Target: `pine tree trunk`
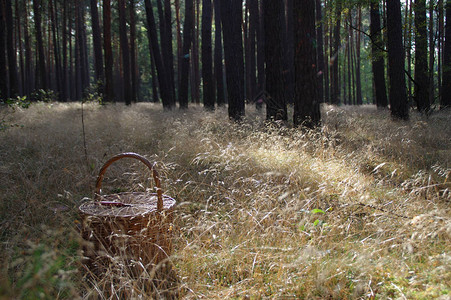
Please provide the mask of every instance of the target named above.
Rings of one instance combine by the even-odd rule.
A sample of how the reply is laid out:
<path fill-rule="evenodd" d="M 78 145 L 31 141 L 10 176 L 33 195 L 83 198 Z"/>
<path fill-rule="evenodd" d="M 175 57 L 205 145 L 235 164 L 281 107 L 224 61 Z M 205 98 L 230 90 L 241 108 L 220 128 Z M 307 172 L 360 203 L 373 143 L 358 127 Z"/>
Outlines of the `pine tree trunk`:
<path fill-rule="evenodd" d="M 214 62 L 214 68 L 216 88 L 217 103 L 219 107 L 225 104 L 225 97 L 223 65 L 223 57 L 222 53 L 223 49 L 222 44 L 222 28 L 221 21 L 220 0 L 214 0 L 215 37 Z"/>
<path fill-rule="evenodd" d="M 33 0 L 33 8 L 35 28 L 36 39 L 38 55 L 38 59 L 39 73 L 37 80 L 38 84 L 37 83 L 37 87 L 42 89 L 47 90 L 48 86 L 47 79 L 47 73 L 43 41 L 41 23 L 41 0 Z"/>
<path fill-rule="evenodd" d="M 24 32 L 25 54 L 25 74 L 24 93 L 27 95 L 31 94 L 31 93 L 34 88 L 34 80 L 33 67 L 32 58 L 33 54 L 32 54 L 30 37 L 29 33 L 28 10 L 28 1 L 24 1 Z"/>
<path fill-rule="evenodd" d="M 202 68 L 203 90 L 203 97 L 204 107 L 210 110 L 214 110 L 215 100 L 215 95 L 213 75 L 212 52 L 211 28 L 212 24 L 212 5 L 211 0 L 203 0 L 202 5 Z"/>
<path fill-rule="evenodd" d="M 105 66 L 105 94 L 104 99 L 106 102 L 110 102 L 115 101 L 114 93 L 113 72 L 113 63 L 114 65 L 113 57 L 111 35 L 111 4 L 110 0 L 103 0 L 103 32 L 104 44 Z"/>
<path fill-rule="evenodd" d="M 435 37 L 437 32 L 434 32 L 434 6 L 432 2 L 434 1 L 430 0 L 429 5 L 429 72 L 428 76 L 429 76 L 428 80 L 429 86 L 429 101 L 428 99 L 429 106 L 433 104 L 434 103 L 435 95 L 434 72 L 435 50 Z"/>
<path fill-rule="evenodd" d="M 330 76 L 329 55 L 328 53 L 330 36 L 330 28 L 327 16 L 324 19 L 324 25 L 325 23 L 324 31 L 325 35 L 323 36 L 325 37 L 324 42 L 324 101 L 327 103 L 331 103 L 330 94 L 330 79 L 329 81 Z M 326 8 L 325 12 L 327 12 L 328 5 L 329 5 L 327 1 L 325 1 L 325 8 Z"/>
<path fill-rule="evenodd" d="M 17 96 L 19 91 L 18 82 L 17 66 L 16 51 L 13 38 L 14 28 L 14 23 L 12 11 L 12 2 L 9 0 L 5 2 L 6 23 L 7 35 L 7 49 L 9 81 L 9 96 L 13 97 Z"/>
<path fill-rule="evenodd" d="M 95 79 L 98 84 L 100 84 L 100 88 L 103 84 L 104 77 L 103 64 L 102 43 L 100 27 L 99 22 L 99 17 L 98 13 L 97 0 L 90 0 L 91 23 L 92 27 L 93 37 L 93 44 L 95 67 Z"/>
<path fill-rule="evenodd" d="M 165 44 L 163 45 L 165 56 L 164 58 L 165 62 L 165 69 L 167 76 L 168 84 L 171 92 L 171 96 L 172 102 L 171 106 L 175 106 L 176 99 L 175 94 L 175 89 L 174 66 L 174 59 L 172 41 L 172 23 L 171 4 L 171 0 L 164 0 L 164 16 L 166 29 L 165 31 L 166 35 Z"/>
<path fill-rule="evenodd" d="M 333 29 L 333 50 L 331 54 L 331 66 L 332 64 L 331 77 L 332 88 L 331 91 L 331 103 L 337 105 L 340 103 L 340 99 L 339 76 L 339 57 L 340 41 L 341 7 L 341 2 L 337 2 L 335 9 L 335 23 Z"/>
<path fill-rule="evenodd" d="M 317 53 L 318 75 L 318 99 L 320 103 L 325 103 L 324 92 L 324 84 L 325 66 L 324 53 L 323 24 L 322 7 L 321 0 L 316 0 L 316 24 L 317 28 L 316 32 L 317 40 Z"/>
<path fill-rule="evenodd" d="M 257 81 L 257 89 L 259 94 L 265 91 L 266 87 L 265 68 L 265 40 L 263 14 L 263 5 L 262 1 L 259 1 L 259 13 L 258 11 L 259 16 L 257 34 L 257 74 L 258 72 Z M 257 103 L 257 108 L 259 108 L 261 104 Z"/>
<path fill-rule="evenodd" d="M 415 22 L 415 73 L 414 77 L 415 83 L 415 91 L 414 98 L 418 111 L 427 113 L 430 109 L 429 96 L 429 84 L 428 63 L 427 58 L 428 54 L 427 49 L 428 42 L 427 37 L 426 5 L 426 0 L 415 0 L 414 8 Z"/>
<path fill-rule="evenodd" d="M 224 43 L 224 51 L 226 70 L 226 75 L 228 99 L 228 110 L 229 118 L 236 120 L 240 120 L 245 113 L 244 96 L 244 71 L 243 50 L 241 24 L 242 24 L 242 0 L 221 0 L 221 15 Z"/>
<path fill-rule="evenodd" d="M 58 45 L 57 28 L 59 27 L 58 24 L 56 17 L 56 0 L 55 3 L 55 7 L 53 1 L 55 0 L 50 0 L 49 3 L 49 9 L 51 16 L 51 24 L 53 40 L 54 53 L 56 73 L 56 84 L 58 93 L 59 101 L 63 101 L 62 85 L 61 78 L 62 80 L 62 75 L 60 55 L 60 51 Z"/>
<path fill-rule="evenodd" d="M 135 0 L 130 0 L 129 3 L 130 28 L 130 59 L 131 93 L 131 101 L 136 102 L 138 98 L 139 84 L 139 72 L 137 62 L 136 36 L 136 29 Z"/>
<path fill-rule="evenodd" d="M 263 0 L 264 8 L 265 51 L 266 70 L 265 74 L 266 80 L 266 90 L 267 94 L 266 103 L 266 116 L 268 120 L 287 120 L 287 109 L 285 96 L 284 92 L 285 86 L 283 70 L 284 66 L 283 56 L 284 56 L 283 24 L 285 21 L 284 7 L 282 1 L 267 0 Z"/>
<path fill-rule="evenodd" d="M 446 10 L 445 33 L 445 41 L 444 50 L 443 57 L 444 55 L 443 68 L 443 84 L 442 91 L 443 91 L 440 105 L 441 109 L 451 107 L 451 0 L 446 0 Z"/>
<path fill-rule="evenodd" d="M 181 61 L 181 80 L 179 84 L 179 97 L 180 108 L 188 108 L 188 94 L 189 74 L 190 52 L 192 41 L 193 16 L 194 6 L 193 0 L 186 0 L 185 5 L 185 17 L 183 29 L 183 45 Z"/>
<path fill-rule="evenodd" d="M 360 53 L 361 41 L 361 30 L 362 26 L 361 11 L 361 7 L 359 6 L 357 10 L 358 17 L 357 18 L 358 22 L 357 26 L 358 30 L 356 38 L 356 91 L 356 99 L 357 105 L 359 105 L 363 104 L 362 94 L 361 79 L 361 57 Z"/>
<path fill-rule="evenodd" d="M 370 34 L 372 41 L 371 51 L 372 57 L 372 67 L 376 105 L 379 108 L 386 108 L 388 104 L 387 94 L 386 93 L 385 74 L 384 57 L 382 52 L 383 48 L 380 19 L 379 3 L 375 2 L 371 2 L 370 6 Z"/>
<path fill-rule="evenodd" d="M 20 96 L 24 95 L 25 72 L 24 59 L 23 54 L 22 31 L 22 17 L 21 10 L 19 7 L 19 1 L 15 0 L 15 28 L 16 32 L 15 36 L 16 36 L 18 46 L 19 66 L 19 94 Z"/>
<path fill-rule="evenodd" d="M 7 76 L 3 75 L 3 74 L 7 74 L 6 57 L 6 38 L 5 7 L 5 0 L 0 0 L 0 75 L 1 73 L 0 80 L 0 99 L 7 99 L 9 95 L 8 91 L 7 80 Z"/>
<path fill-rule="evenodd" d="M 391 110 L 391 115 L 396 119 L 408 120 L 409 116 L 406 89 L 404 70 L 404 51 L 402 43 L 401 5 L 399 0 L 391 0 L 387 2 L 387 35 L 388 55 L 389 79 L 390 83 L 389 90 L 389 98 Z"/>
<path fill-rule="evenodd" d="M 295 51 L 295 87 L 294 114 L 293 118 L 295 127 L 301 125 L 311 128 L 320 124 L 320 107 L 318 99 L 318 93 L 317 88 L 318 82 L 316 74 L 316 54 L 314 42 L 311 37 L 315 35 L 315 0 L 294 0 L 293 15 L 294 13 Z"/>
<path fill-rule="evenodd" d="M 156 68 L 158 75 L 158 79 L 160 91 L 161 96 L 164 109 L 171 110 L 174 104 L 173 97 L 170 88 L 168 84 L 167 76 L 164 65 L 161 53 L 160 52 L 158 44 L 158 40 L 155 22 L 152 5 L 150 0 L 145 0 L 145 4 L 147 24 L 147 28 L 149 43 L 151 46 Z"/>
<path fill-rule="evenodd" d="M 248 84 L 249 88 L 250 100 L 254 101 L 257 93 L 256 60 L 256 53 L 258 25 L 259 16 L 258 7 L 258 0 L 250 0 L 249 3 L 249 55 L 248 59 L 249 59 L 248 63 L 249 69 L 249 79 Z"/>
<path fill-rule="evenodd" d="M 130 50 L 128 40 L 127 32 L 126 9 L 125 0 L 118 0 L 119 20 L 119 30 L 120 42 L 122 57 L 121 55 L 122 61 L 122 84 L 124 88 L 123 96 L 126 105 L 130 105 L 132 102 L 131 78 L 130 65 Z"/>

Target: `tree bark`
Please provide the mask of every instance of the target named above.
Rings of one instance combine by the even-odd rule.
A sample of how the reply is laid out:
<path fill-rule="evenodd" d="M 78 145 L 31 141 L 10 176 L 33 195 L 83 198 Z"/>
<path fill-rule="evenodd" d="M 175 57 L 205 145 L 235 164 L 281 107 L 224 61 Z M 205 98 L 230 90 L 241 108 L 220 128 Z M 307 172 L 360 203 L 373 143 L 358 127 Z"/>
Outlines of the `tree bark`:
<path fill-rule="evenodd" d="M 193 0 L 186 0 L 185 5 L 185 17 L 183 29 L 183 44 L 181 62 L 181 80 L 179 84 L 179 102 L 180 108 L 184 109 L 188 107 L 188 95 L 189 73 L 190 50 L 192 43 L 193 14 L 194 8 Z"/>
<path fill-rule="evenodd" d="M 294 16 L 295 48 L 295 86 L 294 113 L 293 119 L 295 126 L 305 126 L 311 128 L 317 126 L 320 122 L 320 105 L 318 99 L 318 93 L 317 89 L 318 85 L 316 65 L 315 37 L 315 0 L 294 0 L 294 5 L 293 12 Z"/>
<path fill-rule="evenodd" d="M 371 53 L 372 55 L 372 67 L 376 105 L 379 108 L 386 108 L 388 105 L 388 101 L 386 92 L 385 75 L 384 57 L 382 52 L 383 46 L 381 31 L 380 17 L 379 4 L 378 2 L 371 2 L 370 6 L 370 34 L 372 41 Z"/>
<path fill-rule="evenodd" d="M 316 0 L 316 25 L 317 29 L 316 33 L 317 39 L 317 54 L 318 76 L 318 99 L 320 103 L 325 102 L 324 95 L 324 76 L 325 70 L 324 49 L 323 28 L 323 24 L 322 7 L 321 0 Z"/>
<path fill-rule="evenodd" d="M 47 73 L 43 41 L 41 23 L 41 0 L 33 0 L 33 9 L 35 26 L 35 30 L 38 56 L 39 74 L 37 78 L 37 87 L 47 91 L 48 86 L 47 81 Z"/>
<path fill-rule="evenodd" d="M 126 105 L 130 105 L 132 102 L 131 78 L 130 65 L 130 51 L 127 34 L 126 8 L 125 0 L 118 0 L 119 20 L 119 28 L 120 42 L 122 58 L 122 71 L 123 71 L 122 75 L 123 87 L 124 87 L 123 96 Z"/>
<path fill-rule="evenodd" d="M 137 63 L 136 35 L 136 29 L 135 0 L 130 0 L 129 3 L 130 30 L 130 65 L 131 71 L 130 69 L 131 83 L 131 101 L 136 102 L 138 98 L 139 84 L 139 69 Z"/>
<path fill-rule="evenodd" d="M 224 41 L 224 51 L 226 70 L 226 75 L 228 99 L 228 110 L 229 118 L 239 121 L 245 113 L 244 96 L 244 71 L 243 50 L 241 24 L 242 24 L 242 0 L 221 0 L 221 17 Z"/>
<path fill-rule="evenodd" d="M 440 105 L 441 109 L 446 108 L 451 108 L 451 0 L 446 0 L 446 10 L 445 33 L 445 43 L 443 57 L 444 55 L 443 68 L 443 82 L 441 102 Z"/>
<path fill-rule="evenodd" d="M 361 8 L 360 5 L 357 9 L 357 15 L 358 13 L 357 22 L 358 22 L 357 26 L 358 30 L 356 38 L 356 45 L 355 43 L 356 51 L 356 99 L 357 105 L 359 105 L 363 104 L 362 94 L 361 79 L 361 57 L 360 53 L 361 43 L 361 31 L 362 25 L 361 12 Z"/>
<path fill-rule="evenodd" d="M 388 56 L 389 82 L 390 80 L 389 93 L 389 98 L 392 118 L 398 119 L 407 120 L 409 117 L 404 70 L 404 51 L 402 43 L 401 5 L 399 0 L 391 0 L 387 2 L 387 34 Z"/>
<path fill-rule="evenodd" d="M 13 16 L 12 11 L 12 1 L 8 0 L 9 1 L 5 1 L 5 9 L 7 36 L 7 52 L 8 62 L 9 84 L 9 96 L 14 97 L 18 95 L 19 89 L 17 69 L 16 51 L 13 38 L 14 24 Z"/>
<path fill-rule="evenodd" d="M 158 40 L 155 22 L 152 5 L 150 0 L 145 0 L 145 4 L 147 24 L 147 28 L 149 43 L 151 46 L 156 68 L 158 75 L 158 79 L 160 91 L 161 96 L 164 109 L 171 110 L 174 104 L 174 103 L 171 91 L 170 90 L 164 65 L 158 44 Z"/>
<path fill-rule="evenodd" d="M 93 45 L 95 65 L 95 78 L 96 82 L 102 86 L 104 78 L 103 64 L 102 43 L 101 34 L 99 22 L 99 17 L 98 13 L 97 0 L 90 0 L 91 23 L 92 27 L 93 35 Z"/>
<path fill-rule="evenodd" d="M 223 65 L 223 57 L 222 53 L 223 49 L 222 44 L 222 28 L 221 21 L 220 0 L 214 0 L 215 39 L 214 60 L 214 68 L 216 88 L 216 92 L 217 102 L 218 106 L 221 106 L 225 104 L 225 97 Z"/>
<path fill-rule="evenodd" d="M 203 97 L 204 107 L 210 110 L 214 110 L 215 100 L 215 95 L 213 75 L 212 52 L 211 28 L 212 24 L 212 5 L 211 0 L 203 0 L 202 10 L 202 68 L 203 90 Z"/>
<path fill-rule="evenodd" d="M 331 94 L 331 103 L 337 105 L 340 103 L 340 99 L 339 76 L 339 57 L 340 41 L 341 7 L 341 1 L 337 1 L 335 9 L 335 23 L 333 29 L 333 49 L 331 54 L 330 64 L 332 65 L 331 72 L 331 81 L 332 85 Z"/>
<path fill-rule="evenodd" d="M 104 43 L 105 65 L 105 94 L 104 101 L 109 102 L 115 101 L 113 86 L 114 86 L 113 79 L 113 63 L 114 65 L 113 57 L 111 37 L 111 4 L 110 0 L 103 0 L 103 31 Z"/>
<path fill-rule="evenodd" d="M 263 0 L 264 10 L 265 49 L 266 73 L 265 71 L 266 83 L 266 90 L 267 94 L 266 103 L 266 116 L 268 120 L 287 120 L 287 110 L 286 101 L 284 93 L 285 86 L 283 70 L 284 64 L 283 31 L 285 18 L 283 1 Z"/>
<path fill-rule="evenodd" d="M 7 76 L 3 75 L 3 74 L 7 74 L 6 59 L 6 38 L 5 7 L 5 0 L 0 0 L 0 73 L 1 74 L 0 79 L 0 99 L 7 99 L 9 95 L 8 91 L 7 80 Z"/>
<path fill-rule="evenodd" d="M 417 106 L 418 111 L 427 113 L 430 108 L 429 96 L 428 57 L 427 47 L 428 45 L 427 34 L 426 11 L 426 0 L 415 0 L 414 6 L 415 38 L 415 73 L 414 77 L 415 85 L 415 89 L 414 100 Z"/>

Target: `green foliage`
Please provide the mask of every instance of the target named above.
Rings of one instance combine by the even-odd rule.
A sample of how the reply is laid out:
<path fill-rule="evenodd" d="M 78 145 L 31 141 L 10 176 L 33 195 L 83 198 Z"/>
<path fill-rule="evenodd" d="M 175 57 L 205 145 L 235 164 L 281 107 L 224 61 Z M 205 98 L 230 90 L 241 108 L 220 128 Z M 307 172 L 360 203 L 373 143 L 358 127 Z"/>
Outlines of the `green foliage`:
<path fill-rule="evenodd" d="M 31 102 L 27 99 L 26 95 L 22 97 L 18 96 L 15 98 L 9 98 L 4 100 L 0 100 L 0 107 L 5 106 L 10 109 L 11 109 L 13 113 L 15 112 L 17 108 L 26 109 L 31 105 Z M 4 131 L 11 127 L 23 127 L 23 125 L 15 124 L 10 124 L 6 119 L 6 118 L 9 114 L 7 110 L 6 109 L 6 113 L 2 114 L 0 121 L 0 131 Z"/>
<path fill-rule="evenodd" d="M 33 92 L 30 97 L 32 101 L 43 102 L 47 103 L 56 101 L 57 100 L 57 96 L 55 92 L 52 90 L 46 90 L 40 89 Z"/>

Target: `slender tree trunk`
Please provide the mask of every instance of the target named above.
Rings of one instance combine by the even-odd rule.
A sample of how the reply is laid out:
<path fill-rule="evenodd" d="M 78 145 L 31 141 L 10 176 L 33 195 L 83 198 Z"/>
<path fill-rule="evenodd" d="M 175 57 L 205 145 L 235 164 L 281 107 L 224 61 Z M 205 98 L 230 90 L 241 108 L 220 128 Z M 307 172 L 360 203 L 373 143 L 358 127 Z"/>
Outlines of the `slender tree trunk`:
<path fill-rule="evenodd" d="M 336 105 L 340 103 L 340 99 L 339 76 L 339 57 L 340 41 L 341 7 L 341 1 L 337 1 L 335 9 L 335 22 L 333 30 L 333 50 L 331 54 L 331 62 L 330 62 L 332 66 L 331 75 L 332 88 L 331 93 L 331 103 Z"/>
<path fill-rule="evenodd" d="M 317 91 L 318 81 L 317 79 L 315 42 L 312 38 L 315 34 L 315 0 L 294 0 L 293 15 L 294 13 L 295 51 L 295 87 L 294 115 L 293 118 L 295 127 L 300 125 L 312 128 L 320 124 L 320 105 L 318 99 L 318 89 Z"/>
<path fill-rule="evenodd" d="M 177 84 L 177 88 L 179 92 L 180 90 L 181 74 L 181 67 L 183 58 L 182 51 L 182 41 L 181 32 L 180 11 L 180 1 L 178 0 L 174 0 L 175 5 L 176 19 L 176 29 L 177 51 L 177 78 L 176 82 L 174 79 L 174 84 Z M 174 100 L 175 98 L 175 92 L 174 94 Z"/>
<path fill-rule="evenodd" d="M 33 54 L 32 54 L 30 37 L 29 33 L 28 10 L 28 1 L 25 1 L 23 6 L 24 12 L 24 32 L 25 54 L 25 78 L 24 91 L 26 95 L 30 95 L 34 87 L 33 67 L 32 58 Z"/>
<path fill-rule="evenodd" d="M 172 40 L 172 21 L 171 4 L 171 0 L 164 0 L 164 12 L 165 16 L 166 34 L 167 35 L 164 53 L 166 53 L 165 60 L 165 69 L 167 74 L 170 90 L 171 88 L 171 96 L 172 102 L 171 106 L 175 106 L 176 100 L 174 70 L 174 58 Z"/>
<path fill-rule="evenodd" d="M 267 108 L 267 112 L 266 116 L 268 120 L 287 120 L 287 109 L 285 96 L 284 92 L 285 86 L 283 70 L 284 65 L 283 56 L 284 58 L 283 39 L 283 24 L 285 21 L 283 1 L 263 0 L 264 8 L 265 49 L 266 67 L 266 88 L 267 96 L 266 100 Z"/>
<path fill-rule="evenodd" d="M 68 90 L 68 71 L 67 62 L 68 64 L 67 57 L 67 34 L 68 36 L 67 27 L 67 21 L 68 17 L 67 0 L 63 0 L 63 9 L 62 32 L 62 72 L 61 85 L 62 83 L 61 92 L 61 98 L 63 102 L 67 101 L 69 97 Z"/>
<path fill-rule="evenodd" d="M 360 53 L 361 41 L 361 34 L 362 22 L 361 13 L 361 9 L 360 5 L 357 9 L 357 14 L 358 14 L 357 18 L 358 22 L 357 26 L 358 30 L 356 38 L 356 101 L 358 105 L 364 104 L 363 103 L 362 95 L 361 78 L 361 57 Z"/>
<path fill-rule="evenodd" d="M 131 101 L 136 102 L 138 97 L 139 83 L 138 77 L 139 73 L 137 62 L 137 58 L 136 53 L 137 53 L 136 46 L 136 25 L 135 4 L 135 0 L 130 0 L 129 3 L 130 27 L 130 65 L 131 71 L 130 69 L 131 75 Z"/>
<path fill-rule="evenodd" d="M 428 112 L 430 107 L 429 98 L 429 86 L 427 52 L 427 43 L 428 45 L 427 37 L 426 4 L 426 0 L 415 0 L 414 8 L 415 22 L 415 78 L 414 76 L 415 84 L 415 93 L 414 98 L 417 108 L 421 112 Z"/>
<path fill-rule="evenodd" d="M 258 0 L 250 0 L 249 3 L 249 58 L 248 56 L 249 76 L 248 83 L 250 96 L 249 100 L 254 101 L 257 93 L 256 90 L 257 90 L 256 63 L 256 52 L 258 28 L 259 17 L 258 4 Z"/>
<path fill-rule="evenodd" d="M 228 98 L 228 110 L 229 118 L 236 120 L 240 120 L 245 113 L 244 96 L 244 71 L 243 50 L 241 24 L 242 24 L 242 0 L 221 0 L 221 16 L 224 41 L 224 52 L 226 68 L 226 75 Z"/>
<path fill-rule="evenodd" d="M 130 69 L 130 51 L 127 34 L 126 8 L 125 0 L 118 0 L 119 20 L 119 29 L 120 41 L 122 57 L 122 67 L 123 71 L 122 76 L 124 91 L 123 97 L 126 105 L 130 105 L 132 102 L 131 72 Z"/>
<path fill-rule="evenodd" d="M 210 110 L 214 110 L 215 100 L 215 95 L 213 75 L 212 52 L 211 30 L 212 22 L 212 5 L 211 0 L 203 0 L 202 10 L 202 68 L 203 90 L 203 97 L 204 107 Z"/>
<path fill-rule="evenodd" d="M 151 45 L 156 68 L 158 74 L 158 78 L 160 93 L 162 100 L 164 109 L 168 110 L 172 109 L 174 103 L 172 95 L 170 88 L 168 84 L 167 76 L 164 65 L 161 53 L 160 52 L 158 44 L 158 40 L 155 22 L 152 5 L 150 0 L 145 0 L 146 15 L 147 23 L 149 44 Z"/>
<path fill-rule="evenodd" d="M 265 41 L 263 13 L 263 2 L 260 0 L 259 3 L 259 19 L 257 35 L 257 74 L 258 72 L 257 81 L 257 87 L 258 93 L 264 92 L 266 88 L 265 67 Z M 257 103 L 257 108 L 260 108 L 261 103 Z"/>
<path fill-rule="evenodd" d="M 75 100 L 79 100 L 82 98 L 83 84 L 83 66 L 82 51 L 83 45 L 82 47 L 81 18 L 81 13 L 80 2 L 76 1 L 75 4 L 75 30 L 76 34 L 75 43 Z"/>
<path fill-rule="evenodd" d="M 149 43 L 150 62 L 151 71 L 152 93 L 152 100 L 154 103 L 158 103 L 159 102 L 158 89 L 158 82 L 156 72 L 154 56 L 152 48 L 152 47 Z"/>
<path fill-rule="evenodd" d="M 22 30 L 22 15 L 21 10 L 19 7 L 19 1 L 15 0 L 15 26 L 16 34 L 15 34 L 17 42 L 18 49 L 19 63 L 19 81 L 18 79 L 19 87 L 19 94 L 20 96 L 24 95 L 25 72 L 24 60 L 23 53 Z"/>
<path fill-rule="evenodd" d="M 87 41 L 86 26 L 86 22 L 85 17 L 86 13 L 85 8 L 86 10 L 86 6 L 83 2 L 80 8 L 80 30 L 81 38 L 80 36 L 81 46 L 81 61 L 83 66 L 82 69 L 82 74 L 83 94 L 89 86 L 90 84 L 90 77 L 88 57 L 88 48 Z"/>
<path fill-rule="evenodd" d="M 433 0 L 430 0 L 429 3 L 429 72 L 428 76 L 429 76 L 428 80 L 429 86 L 429 99 L 428 101 L 429 105 L 433 105 L 435 98 L 435 93 L 434 72 L 435 50 L 435 38 L 437 32 L 434 31 L 434 7 Z"/>
<path fill-rule="evenodd" d="M 181 63 L 181 80 L 179 84 L 179 98 L 180 108 L 184 109 L 188 107 L 188 93 L 189 73 L 190 51 L 191 46 L 192 42 L 193 15 L 194 5 L 193 0 L 186 0 L 185 5 L 185 16 L 183 34 L 183 45 Z"/>
<path fill-rule="evenodd" d="M 7 76 L 3 75 L 7 74 L 6 57 L 6 38 L 5 7 L 5 0 L 0 0 L 0 74 L 2 74 L 0 77 L 0 99 L 7 99 L 9 95 L 8 90 L 7 81 Z"/>
<path fill-rule="evenodd" d="M 95 79 L 99 86 L 101 92 L 102 89 L 104 78 L 103 60 L 101 32 L 99 22 L 99 17 L 98 13 L 97 0 L 90 0 L 91 23 L 92 27 L 93 37 L 93 45 L 95 65 Z"/>
<path fill-rule="evenodd" d="M 57 34 L 58 22 L 56 16 L 57 7 L 56 6 L 56 0 L 55 2 L 55 6 L 54 8 L 53 1 L 55 0 L 50 0 L 49 3 L 49 9 L 51 16 L 51 24 L 53 40 L 54 54 L 55 59 L 56 77 L 56 81 L 59 100 L 59 101 L 63 101 L 62 84 L 61 80 L 62 78 L 62 72 L 60 55 L 60 51 L 58 45 L 58 40 Z"/>
<path fill-rule="evenodd" d="M 317 31 L 316 29 L 317 43 L 317 53 L 318 75 L 318 99 L 320 103 L 325 102 L 324 93 L 324 78 L 325 68 L 324 51 L 323 46 L 324 48 L 323 29 L 323 24 L 322 7 L 321 0 L 316 0 L 316 23 Z"/>
<path fill-rule="evenodd" d="M 12 11 L 12 0 L 7 0 L 9 1 L 5 1 L 5 5 L 7 37 L 7 49 L 9 81 L 9 92 L 10 90 L 9 96 L 14 97 L 18 95 L 19 89 L 17 69 L 16 49 L 15 48 L 13 36 L 14 30 L 14 23 Z"/>
<path fill-rule="evenodd" d="M 38 55 L 39 74 L 37 87 L 42 89 L 47 90 L 48 86 L 47 81 L 47 73 L 43 41 L 41 23 L 41 0 L 33 0 L 33 8 L 35 27 L 36 39 Z"/>
<path fill-rule="evenodd" d="M 374 84 L 374 88 L 376 101 L 376 106 L 379 108 L 386 108 L 388 105 L 388 101 L 386 91 L 384 58 L 382 50 L 383 48 L 380 20 L 379 3 L 377 2 L 371 2 L 370 13 L 370 35 L 372 39 L 372 48 L 371 46 L 372 54 L 372 68 Z"/>
<path fill-rule="evenodd" d="M 438 42 L 437 49 L 438 47 L 437 64 L 437 74 L 438 72 L 437 81 L 439 97 L 440 102 L 443 94 L 442 91 L 442 73 L 443 55 L 443 51 L 444 43 L 443 39 L 444 35 L 444 9 L 443 0 L 438 0 Z"/>
<path fill-rule="evenodd" d="M 113 57 L 111 35 L 111 4 L 110 0 L 103 0 L 103 32 L 104 44 L 105 66 L 105 94 L 104 101 L 109 102 L 115 101 L 114 93 L 113 72 L 113 63 L 114 65 Z"/>
<path fill-rule="evenodd" d="M 389 93 L 389 98 L 392 116 L 397 119 L 407 120 L 409 117 L 406 89 L 404 70 L 404 51 L 402 43 L 401 5 L 399 0 L 391 0 L 387 2 L 387 34 L 388 56 L 389 76 L 390 80 Z"/>
<path fill-rule="evenodd" d="M 214 61 L 214 68 L 216 87 L 217 103 L 219 107 L 225 104 L 224 86 L 223 67 L 223 62 L 222 49 L 223 51 L 222 42 L 222 28 L 221 21 L 220 0 L 214 0 L 214 4 L 215 34 L 215 38 Z"/>
<path fill-rule="evenodd" d="M 445 40 L 444 50 L 443 73 L 443 84 L 442 91 L 443 91 L 440 105 L 441 109 L 443 108 L 447 108 L 451 107 L 451 1 L 447 0 L 446 3 Z"/>
<path fill-rule="evenodd" d="M 295 55 L 294 50 L 294 16 L 292 12 L 294 4 L 294 0 L 286 0 L 286 5 L 285 9 L 286 17 L 285 16 L 286 21 L 284 24 L 285 29 L 284 44 L 284 68 L 283 73 L 285 84 L 284 96 L 287 103 L 293 103 L 295 95 L 295 66 L 294 59 Z M 312 38 L 316 39 L 316 47 L 318 47 L 318 41 L 316 38 L 316 29 Z M 315 9 L 311 13 L 315 14 Z"/>
<path fill-rule="evenodd" d="M 324 48 L 324 101 L 327 103 L 331 103 L 330 92 L 330 82 L 329 80 L 330 76 L 329 57 L 328 53 L 330 36 L 330 31 L 329 18 L 325 17 L 324 20 L 325 26 L 324 31 L 325 35 Z M 327 9 L 330 4 L 328 3 L 330 2 L 325 1 L 325 5 L 326 9 L 325 11 L 327 14 Z"/>
<path fill-rule="evenodd" d="M 194 74 L 193 81 L 194 84 L 192 92 L 194 96 L 193 102 L 200 104 L 200 83 L 201 79 L 199 61 L 199 55 L 200 23 L 200 0 L 195 0 L 196 4 L 195 15 L 196 25 L 193 29 L 193 48 L 192 54 L 193 70 Z"/>
<path fill-rule="evenodd" d="M 405 13 L 407 25 L 406 26 L 407 30 L 405 30 L 404 46 L 407 56 L 407 69 L 408 77 L 411 78 L 412 76 L 412 39 L 413 17 L 413 7 L 412 0 L 406 1 L 406 15 Z M 408 103 L 411 103 L 412 98 L 413 94 L 412 89 L 412 81 L 408 79 L 407 90 L 407 97 Z"/>

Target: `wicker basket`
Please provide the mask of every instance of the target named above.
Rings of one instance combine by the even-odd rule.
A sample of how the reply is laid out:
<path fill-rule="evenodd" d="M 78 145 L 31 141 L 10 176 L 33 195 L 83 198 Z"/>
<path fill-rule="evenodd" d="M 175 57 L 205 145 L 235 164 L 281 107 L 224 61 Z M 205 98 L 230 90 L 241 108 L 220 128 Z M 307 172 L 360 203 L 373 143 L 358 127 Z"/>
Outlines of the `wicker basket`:
<path fill-rule="evenodd" d="M 86 265 L 95 273 L 103 273 L 113 262 L 126 265 L 142 271 L 149 270 L 166 259 L 171 254 L 172 248 L 171 237 L 172 233 L 173 211 L 176 201 L 169 196 L 163 195 L 159 177 L 154 165 L 141 155 L 134 153 L 123 153 L 115 156 L 105 163 L 101 169 L 97 180 L 94 200 L 83 204 L 79 208 L 82 219 L 82 236 L 85 242 L 83 247 Z M 106 195 L 100 195 L 101 184 L 106 170 L 113 162 L 126 157 L 138 159 L 146 165 L 152 172 L 157 190 L 157 193 L 129 192 Z"/>

